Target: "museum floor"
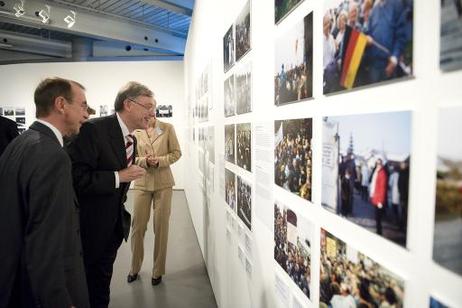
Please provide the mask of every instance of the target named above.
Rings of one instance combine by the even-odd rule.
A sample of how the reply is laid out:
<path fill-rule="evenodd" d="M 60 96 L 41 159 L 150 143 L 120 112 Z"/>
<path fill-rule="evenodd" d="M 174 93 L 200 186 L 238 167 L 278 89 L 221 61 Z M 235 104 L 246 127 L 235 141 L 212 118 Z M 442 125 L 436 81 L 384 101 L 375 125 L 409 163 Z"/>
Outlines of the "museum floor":
<path fill-rule="evenodd" d="M 141 272 L 141 278 L 129 285 L 126 281 L 130 263 L 130 241 L 121 245 L 114 268 L 114 273 L 111 285 L 111 297 L 110 308 L 151 307 L 165 308 L 198 307 L 205 308 L 217 306 L 210 283 L 189 212 L 184 191 L 174 191 L 173 197 L 167 258 L 166 273 L 161 284 L 155 287 L 151 286 L 151 276 L 153 245 L 152 214 L 145 239 L 145 258 Z M 131 213 L 133 200 L 129 193 L 127 208 Z"/>

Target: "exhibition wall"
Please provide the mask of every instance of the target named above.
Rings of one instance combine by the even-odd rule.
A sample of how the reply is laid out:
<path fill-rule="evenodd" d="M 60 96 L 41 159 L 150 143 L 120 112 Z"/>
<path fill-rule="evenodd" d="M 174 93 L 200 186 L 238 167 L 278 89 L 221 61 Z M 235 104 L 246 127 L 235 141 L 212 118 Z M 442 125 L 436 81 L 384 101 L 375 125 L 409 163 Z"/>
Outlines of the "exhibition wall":
<path fill-rule="evenodd" d="M 25 130 L 35 119 L 35 106 L 33 100 L 33 93 L 41 79 L 51 76 L 57 76 L 74 80 L 81 83 L 86 89 L 86 96 L 89 105 L 96 110 L 96 116 L 111 114 L 114 108 L 114 100 L 119 89 L 129 81 L 133 80 L 143 83 L 153 91 L 158 105 L 172 105 L 172 117 L 163 117 L 158 119 L 174 124 L 181 148 L 184 152 L 184 99 L 183 61 L 166 61 L 164 62 L 92 62 L 58 63 L 20 64 L 0 66 L 0 110 L 0 114 L 10 118 L 16 121 L 21 130 Z M 184 189 L 183 171 L 184 160 L 180 159 L 172 168 L 176 184 L 175 189 Z"/>
<path fill-rule="evenodd" d="M 219 307 L 338 307 L 343 304 L 389 307 L 462 307 L 462 151 L 460 138 L 462 111 L 462 6 L 458 0 L 432 1 L 391 0 L 259 1 L 244 0 L 230 1 L 198 0 L 195 4 L 185 55 L 185 165 L 185 190 L 193 222 Z"/>

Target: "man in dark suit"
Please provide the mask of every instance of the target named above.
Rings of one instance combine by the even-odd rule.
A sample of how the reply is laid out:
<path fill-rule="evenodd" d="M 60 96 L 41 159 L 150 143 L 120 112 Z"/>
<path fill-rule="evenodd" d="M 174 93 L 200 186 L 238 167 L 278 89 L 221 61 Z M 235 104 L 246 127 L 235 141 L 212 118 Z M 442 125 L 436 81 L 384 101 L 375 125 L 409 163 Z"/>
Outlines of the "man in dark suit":
<path fill-rule="evenodd" d="M 16 122 L 2 116 L 0 116 L 0 157 L 4 151 L 9 143 L 16 137 L 19 135 L 17 126 Z"/>
<path fill-rule="evenodd" d="M 28 130 L 11 142 L 0 158 L 0 195 L 2 199 L 0 206 L 0 261 L 0 307 L 89 307 L 89 301 L 80 241 L 78 209 L 72 183 L 72 171 L 71 160 L 63 149 L 63 137 L 78 133 L 82 124 L 88 117 L 84 88 L 76 82 L 58 78 L 47 78 L 40 83 L 34 93 L 37 121 L 32 124 Z"/>
<path fill-rule="evenodd" d="M 155 104 L 152 92 L 145 86 L 136 82 L 130 82 L 118 92 L 114 105 L 116 114 L 90 120 L 83 125 L 79 135 L 69 145 L 68 151 L 73 162 L 73 172 L 74 184 L 81 209 L 80 214 L 85 267 L 89 290 L 90 302 L 92 307 L 107 307 L 110 299 L 110 283 L 115 259 L 123 238 L 127 241 L 130 225 L 130 215 L 125 209 L 124 203 L 131 181 L 141 177 L 145 174 L 145 170 L 133 163 L 135 155 L 136 143 L 131 133 L 136 129 L 146 129 L 149 119 L 155 115 Z"/>

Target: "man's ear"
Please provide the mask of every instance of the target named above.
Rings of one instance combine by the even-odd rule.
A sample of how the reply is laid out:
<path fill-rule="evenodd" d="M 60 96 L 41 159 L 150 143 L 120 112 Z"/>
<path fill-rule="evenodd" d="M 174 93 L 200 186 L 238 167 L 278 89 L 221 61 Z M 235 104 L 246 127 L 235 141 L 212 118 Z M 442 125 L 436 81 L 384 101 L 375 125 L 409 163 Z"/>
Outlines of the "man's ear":
<path fill-rule="evenodd" d="M 55 98 L 54 103 L 54 109 L 59 113 L 64 113 L 64 107 L 65 103 L 66 103 L 64 98 L 61 96 L 59 96 Z"/>
<path fill-rule="evenodd" d="M 131 105 L 132 105 L 129 99 L 125 99 L 123 103 L 124 108 L 122 109 L 129 111 L 131 110 Z"/>

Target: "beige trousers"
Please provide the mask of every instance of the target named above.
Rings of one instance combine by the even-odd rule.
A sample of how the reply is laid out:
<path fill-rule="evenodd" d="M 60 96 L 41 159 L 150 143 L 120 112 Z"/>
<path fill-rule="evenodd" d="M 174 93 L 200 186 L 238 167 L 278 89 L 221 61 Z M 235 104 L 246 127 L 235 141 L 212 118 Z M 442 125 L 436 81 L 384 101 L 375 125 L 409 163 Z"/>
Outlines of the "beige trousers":
<path fill-rule="evenodd" d="M 154 245 L 154 252 L 152 277 L 158 277 L 165 274 L 165 269 L 167 248 L 169 225 L 169 219 L 171 211 L 172 188 L 168 188 L 152 192 L 139 190 L 134 190 L 134 212 L 132 222 L 131 244 L 132 256 L 132 260 L 130 274 L 139 273 L 141 268 L 144 256 L 144 237 L 150 217 L 151 203 L 154 209 L 153 220 L 153 228 L 155 236 Z"/>

